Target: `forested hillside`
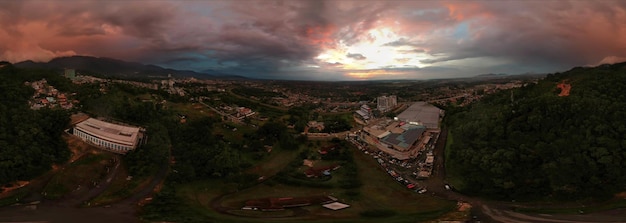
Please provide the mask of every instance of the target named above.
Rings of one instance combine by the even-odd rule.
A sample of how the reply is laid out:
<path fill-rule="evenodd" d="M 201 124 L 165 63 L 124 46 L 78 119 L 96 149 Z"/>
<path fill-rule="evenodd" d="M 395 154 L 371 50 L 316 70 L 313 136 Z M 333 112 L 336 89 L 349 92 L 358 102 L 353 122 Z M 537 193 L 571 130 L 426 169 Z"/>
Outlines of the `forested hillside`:
<path fill-rule="evenodd" d="M 70 153 L 65 142 L 61 137 L 62 132 L 69 122 L 69 114 L 63 110 L 54 110 L 44 109 L 36 111 L 32 110 L 28 107 L 27 100 L 33 95 L 34 91 L 30 86 L 25 86 L 23 82 L 38 80 L 45 77 L 49 83 L 59 86 L 67 86 L 66 80 L 59 75 L 46 72 L 33 70 L 27 71 L 15 68 L 10 64 L 1 62 L 0 67 L 0 185 L 17 180 L 27 180 L 40 174 L 49 169 L 53 163 L 66 161 Z"/>
<path fill-rule="evenodd" d="M 453 139 L 446 166 L 453 179 L 461 179 L 457 187 L 466 193 L 483 195 L 497 198 L 520 199 L 544 196 L 552 196 L 556 198 L 603 197 L 625 189 L 626 179 L 626 63 L 589 68 L 576 68 L 563 73 L 551 74 L 537 84 L 528 85 L 523 88 L 500 92 L 466 108 L 450 112 L 446 121 Z M 561 89 L 556 87 L 561 83 L 572 86 L 568 96 L 561 94 Z"/>

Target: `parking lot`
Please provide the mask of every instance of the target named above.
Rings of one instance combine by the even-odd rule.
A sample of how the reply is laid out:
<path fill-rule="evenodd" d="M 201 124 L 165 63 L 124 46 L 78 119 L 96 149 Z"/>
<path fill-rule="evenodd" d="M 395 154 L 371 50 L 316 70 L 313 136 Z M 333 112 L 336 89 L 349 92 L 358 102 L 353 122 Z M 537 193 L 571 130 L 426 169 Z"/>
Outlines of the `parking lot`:
<path fill-rule="evenodd" d="M 433 151 L 436 143 L 439 136 L 439 132 L 428 132 L 432 139 L 425 145 L 423 149 L 418 151 L 415 157 L 402 160 L 380 149 L 380 145 L 376 146 L 370 145 L 362 132 L 357 132 L 346 138 L 352 143 L 359 148 L 360 151 L 376 160 L 379 164 L 394 180 L 403 185 L 408 189 L 416 192 L 417 193 L 426 193 L 428 190 L 422 180 L 427 179 L 432 172 L 435 158 Z M 426 176 L 422 173 L 428 173 Z"/>

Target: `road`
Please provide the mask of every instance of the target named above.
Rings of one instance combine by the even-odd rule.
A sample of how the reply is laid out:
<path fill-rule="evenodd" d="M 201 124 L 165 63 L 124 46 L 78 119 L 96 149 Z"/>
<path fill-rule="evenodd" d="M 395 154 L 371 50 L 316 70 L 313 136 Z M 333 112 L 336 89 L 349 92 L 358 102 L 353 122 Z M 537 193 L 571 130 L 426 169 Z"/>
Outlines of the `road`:
<path fill-rule="evenodd" d="M 169 166 L 167 162 L 162 165 L 148 186 L 143 189 L 129 198 L 111 205 L 100 207 L 92 207 L 86 208 L 77 206 L 103 192 L 109 186 L 111 181 L 115 176 L 119 167 L 119 161 L 116 166 L 100 185 L 86 192 L 76 193 L 74 197 L 71 195 L 64 199 L 52 201 L 50 200 L 33 200 L 41 197 L 37 191 L 29 196 L 27 202 L 34 202 L 33 204 L 25 203 L 17 205 L 0 208 L 0 222 L 41 222 L 78 223 L 88 222 L 93 223 L 128 222 L 141 222 L 136 215 L 138 208 L 138 202 L 142 200 L 151 194 L 156 186 L 164 180 Z"/>

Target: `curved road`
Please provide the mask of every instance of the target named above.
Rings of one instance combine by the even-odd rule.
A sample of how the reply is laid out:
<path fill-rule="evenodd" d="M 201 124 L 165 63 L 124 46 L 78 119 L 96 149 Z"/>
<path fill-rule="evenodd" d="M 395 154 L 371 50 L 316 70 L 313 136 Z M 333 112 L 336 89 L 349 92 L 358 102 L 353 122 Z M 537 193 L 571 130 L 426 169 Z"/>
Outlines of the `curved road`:
<path fill-rule="evenodd" d="M 27 203 L 0 208 L 0 222 L 38 222 L 81 223 L 85 222 L 98 223 L 123 222 L 141 222 L 136 215 L 138 202 L 151 194 L 156 186 L 164 180 L 169 166 L 167 162 L 162 165 L 148 186 L 144 187 L 142 190 L 130 197 L 114 204 L 101 207 L 82 208 L 78 206 L 100 194 L 109 186 L 111 181 L 118 172 L 119 162 L 112 171 L 100 184 L 99 187 L 94 188 L 86 192 L 74 192 L 64 199 L 56 201 L 43 200 L 39 203 L 37 198 L 41 198 L 37 189 L 25 202 L 35 202 L 31 204 Z"/>

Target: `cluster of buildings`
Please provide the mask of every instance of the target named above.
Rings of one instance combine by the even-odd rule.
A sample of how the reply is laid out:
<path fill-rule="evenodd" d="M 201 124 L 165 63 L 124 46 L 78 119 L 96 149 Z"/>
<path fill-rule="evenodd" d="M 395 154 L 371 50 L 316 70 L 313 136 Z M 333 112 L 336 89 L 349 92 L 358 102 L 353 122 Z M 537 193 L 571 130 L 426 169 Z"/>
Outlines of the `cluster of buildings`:
<path fill-rule="evenodd" d="M 134 81 L 124 80 L 112 79 L 114 80 L 109 79 L 105 79 L 91 76 L 78 75 L 71 79 L 74 84 L 98 83 L 118 83 L 130 85 L 135 87 L 144 88 L 155 90 L 159 90 L 159 85 L 155 83 L 149 83 Z M 103 87 L 100 91 L 104 91 Z M 104 85 L 101 86 L 104 87 Z"/>
<path fill-rule="evenodd" d="M 73 69 L 66 69 L 64 76 L 72 80 L 72 82 L 76 84 L 95 83 L 118 83 L 130 85 L 135 87 L 144 88 L 155 90 L 162 89 L 166 91 L 171 94 L 176 94 L 181 96 L 185 96 L 187 94 L 184 88 L 175 86 L 176 81 L 184 81 L 172 79 L 170 74 L 167 80 L 155 81 L 150 83 L 134 81 L 113 79 L 106 79 L 83 75 L 76 75 Z M 106 86 L 102 85 L 100 90 L 104 92 Z M 187 83 L 193 80 L 186 80 L 183 82 Z"/>
<path fill-rule="evenodd" d="M 229 118 L 231 121 L 238 122 L 245 119 L 246 118 L 256 115 L 257 113 L 250 108 L 245 107 L 233 106 L 224 105 L 219 107 L 213 107 L 207 104 L 203 103 L 200 104 L 202 104 L 209 107 L 210 108 L 221 115 Z"/>
<path fill-rule="evenodd" d="M 379 119 L 362 128 L 362 138 L 371 145 L 399 160 L 403 160 L 415 158 L 421 154 L 427 147 L 431 143 L 432 135 L 440 131 L 439 123 L 441 118 L 444 114 L 444 111 L 426 102 L 416 102 L 393 119 Z"/>
<path fill-rule="evenodd" d="M 500 83 L 492 83 L 475 85 L 461 88 L 452 88 L 449 86 L 442 87 L 432 90 L 437 94 L 426 93 L 422 94 L 423 99 L 431 103 L 442 104 L 453 103 L 461 106 L 465 106 L 479 100 L 486 95 L 488 95 L 503 90 L 521 87 L 528 83 L 528 81 L 512 80 L 510 82 Z M 532 83 L 537 83 L 537 80 L 533 80 Z"/>
<path fill-rule="evenodd" d="M 42 108 L 54 108 L 71 109 L 79 102 L 76 100 L 69 100 L 67 94 L 60 92 L 53 86 L 49 85 L 46 79 L 41 80 L 32 82 L 25 82 L 25 85 L 30 86 L 36 91 L 29 102 L 30 108 L 36 110 Z"/>
<path fill-rule="evenodd" d="M 235 116 L 236 118 L 241 120 L 242 119 L 252 116 L 256 114 L 252 109 L 244 107 L 238 107 L 236 110 Z"/>
<path fill-rule="evenodd" d="M 90 144 L 112 152 L 124 154 L 135 149 L 140 145 L 145 143 L 147 139 L 145 134 L 145 129 L 120 123 L 113 123 L 91 118 L 89 118 L 76 124 L 72 129 L 71 133 L 86 142 Z"/>
<path fill-rule="evenodd" d="M 417 186 L 417 183 L 409 181 L 409 177 L 420 179 L 428 178 L 432 174 L 435 158 L 433 151 L 440 132 L 440 121 L 444 114 L 444 111 L 429 103 L 425 102 L 415 102 L 404 111 L 393 118 L 374 118 L 365 126 L 353 135 L 349 135 L 347 138 L 357 145 L 365 154 L 371 154 L 388 172 L 394 179 L 403 184 L 408 188 L 414 190 L 419 193 L 424 193 L 426 190 Z"/>
<path fill-rule="evenodd" d="M 381 96 L 376 98 L 376 110 L 380 111 L 380 113 L 385 113 L 397 108 L 398 106 L 397 100 L 397 96 L 393 95 L 388 96 Z M 371 109 L 369 105 L 367 105 L 368 101 L 359 102 L 361 105 L 359 109 L 355 111 L 357 120 L 360 124 L 366 124 L 370 119 L 374 118 L 374 114 Z"/>
<path fill-rule="evenodd" d="M 321 132 L 325 129 L 325 125 L 324 122 L 313 121 L 309 121 L 307 124 L 308 129 L 304 132 Z"/>
<path fill-rule="evenodd" d="M 167 90 L 166 91 L 170 94 L 176 94 L 180 96 L 185 96 L 186 93 L 184 89 L 180 87 L 174 87 L 175 81 L 171 76 L 171 74 L 169 74 L 167 80 L 161 80 L 161 89 Z"/>

